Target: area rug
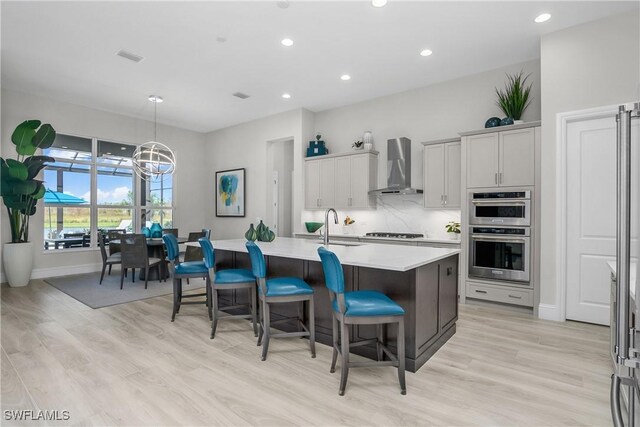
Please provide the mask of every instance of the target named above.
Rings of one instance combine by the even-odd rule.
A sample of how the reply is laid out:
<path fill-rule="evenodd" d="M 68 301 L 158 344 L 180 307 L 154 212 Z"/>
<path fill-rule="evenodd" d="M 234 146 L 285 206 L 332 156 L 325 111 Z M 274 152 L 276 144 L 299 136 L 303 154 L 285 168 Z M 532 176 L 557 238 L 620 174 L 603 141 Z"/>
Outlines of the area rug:
<path fill-rule="evenodd" d="M 120 289 L 120 270 L 114 268 L 110 276 L 105 273 L 102 285 L 99 284 L 100 272 L 44 279 L 47 283 L 86 305 L 94 309 L 136 301 L 165 295 L 173 293 L 173 286 L 170 277 L 166 282 L 148 281 L 148 289 L 144 289 L 144 280 L 139 280 L 136 271 L 136 280 L 132 284 L 130 271 L 125 279 L 123 290 Z M 183 291 L 187 292 L 195 289 L 204 288 L 205 284 L 204 279 L 190 279 L 189 286 L 184 278 L 183 283 Z"/>

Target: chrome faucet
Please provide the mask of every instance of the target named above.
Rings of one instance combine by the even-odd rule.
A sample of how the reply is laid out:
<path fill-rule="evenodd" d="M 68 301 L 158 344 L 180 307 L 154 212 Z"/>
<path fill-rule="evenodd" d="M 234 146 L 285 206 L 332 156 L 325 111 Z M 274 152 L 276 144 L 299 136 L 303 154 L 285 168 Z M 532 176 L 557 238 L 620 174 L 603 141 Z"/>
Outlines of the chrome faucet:
<path fill-rule="evenodd" d="M 325 213 L 325 226 L 324 241 L 324 245 L 328 245 L 329 243 L 329 212 L 333 210 L 335 224 L 338 224 L 338 217 L 337 213 L 334 208 L 329 208 Z"/>

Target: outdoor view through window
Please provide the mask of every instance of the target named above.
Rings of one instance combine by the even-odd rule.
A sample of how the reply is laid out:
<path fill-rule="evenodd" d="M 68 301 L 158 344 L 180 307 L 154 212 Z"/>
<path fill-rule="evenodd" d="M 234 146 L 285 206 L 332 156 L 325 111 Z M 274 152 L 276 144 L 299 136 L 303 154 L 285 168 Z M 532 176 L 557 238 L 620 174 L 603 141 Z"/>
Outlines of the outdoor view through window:
<path fill-rule="evenodd" d="M 43 152 L 57 160 L 45 169 L 44 176 L 46 191 L 44 199 L 44 248 L 48 250 L 89 247 L 96 247 L 98 233 L 108 236 L 111 230 L 138 234 L 143 226 L 149 227 L 156 221 L 164 227 L 172 227 L 173 180 L 171 174 L 158 180 L 149 182 L 138 178 L 133 171 L 131 158 L 136 146 L 91 138 L 58 134 L 52 147 Z"/>

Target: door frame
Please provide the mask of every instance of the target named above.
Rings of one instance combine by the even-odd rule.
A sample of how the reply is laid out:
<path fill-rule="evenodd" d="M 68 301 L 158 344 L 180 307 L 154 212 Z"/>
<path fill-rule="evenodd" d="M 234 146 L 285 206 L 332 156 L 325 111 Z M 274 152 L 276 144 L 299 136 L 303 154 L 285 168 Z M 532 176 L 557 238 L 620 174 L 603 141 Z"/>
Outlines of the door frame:
<path fill-rule="evenodd" d="M 623 104 L 612 105 L 587 109 L 558 113 L 556 117 L 556 139 L 558 143 L 556 149 L 556 222 L 555 226 L 556 236 L 556 315 L 554 320 L 566 321 L 567 287 L 567 273 L 566 269 L 567 253 L 567 197 L 567 129 L 569 124 L 587 119 L 597 119 L 615 116 L 618 111 L 618 106 Z"/>

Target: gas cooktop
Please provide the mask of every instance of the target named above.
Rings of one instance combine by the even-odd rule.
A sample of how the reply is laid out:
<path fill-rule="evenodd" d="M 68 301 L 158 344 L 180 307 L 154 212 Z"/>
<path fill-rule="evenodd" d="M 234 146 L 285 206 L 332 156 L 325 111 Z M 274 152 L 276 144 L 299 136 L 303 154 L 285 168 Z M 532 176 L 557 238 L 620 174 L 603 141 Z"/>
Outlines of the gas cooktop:
<path fill-rule="evenodd" d="M 410 239 L 421 238 L 425 236 L 423 234 L 409 233 L 404 233 L 382 232 L 372 232 L 370 233 L 366 233 L 365 236 L 368 237 L 392 238 L 406 239 Z"/>

